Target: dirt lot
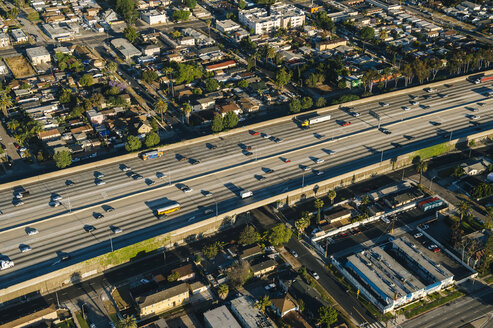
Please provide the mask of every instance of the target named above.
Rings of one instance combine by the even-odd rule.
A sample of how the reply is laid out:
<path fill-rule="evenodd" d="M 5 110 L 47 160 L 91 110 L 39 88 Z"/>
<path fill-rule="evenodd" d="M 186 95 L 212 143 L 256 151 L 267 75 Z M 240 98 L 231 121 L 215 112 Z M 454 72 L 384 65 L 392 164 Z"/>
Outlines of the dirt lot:
<path fill-rule="evenodd" d="M 12 72 L 14 74 L 15 78 L 24 78 L 32 76 L 36 75 L 35 74 L 35 72 L 33 68 L 29 62 L 27 61 L 25 57 L 21 56 L 17 56 L 13 57 L 9 57 L 5 58 L 4 59 L 9 68 Z"/>

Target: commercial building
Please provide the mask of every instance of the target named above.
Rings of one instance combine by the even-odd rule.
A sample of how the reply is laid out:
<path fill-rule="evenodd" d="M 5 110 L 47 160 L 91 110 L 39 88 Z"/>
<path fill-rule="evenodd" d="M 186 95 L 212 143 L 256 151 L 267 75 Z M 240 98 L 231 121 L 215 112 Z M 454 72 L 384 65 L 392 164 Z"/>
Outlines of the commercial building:
<path fill-rule="evenodd" d="M 0 47 L 8 47 L 10 44 L 10 39 L 6 33 L 1 32 L 0 35 Z"/>
<path fill-rule="evenodd" d="M 163 24 L 167 23 L 167 18 L 166 14 L 155 9 L 150 9 L 152 10 L 143 11 L 141 12 L 141 16 L 142 20 L 143 20 L 150 25 Z"/>
<path fill-rule="evenodd" d="M 225 305 L 212 310 L 210 310 L 204 313 L 204 318 L 206 328 L 242 328 Z"/>
<path fill-rule="evenodd" d="M 269 321 L 260 311 L 260 310 L 254 307 L 254 301 L 251 297 L 247 296 L 241 296 L 231 301 L 231 310 L 236 317 L 244 328 L 273 328 L 272 324 Z"/>
<path fill-rule="evenodd" d="M 28 40 L 28 38 L 24 31 L 20 29 L 14 29 L 10 31 L 14 43 L 20 43 L 27 42 Z"/>
<path fill-rule="evenodd" d="M 42 24 L 42 28 L 51 39 L 56 40 L 64 40 L 71 39 L 79 33 L 79 26 L 73 23 L 69 24 L 60 24 L 54 23 L 48 24 Z"/>
<path fill-rule="evenodd" d="M 239 12 L 239 21 L 254 31 L 254 34 L 263 34 L 270 33 L 275 30 L 281 28 L 295 28 L 303 25 L 305 20 L 305 16 L 302 10 L 294 6 L 286 4 L 280 4 L 278 5 L 274 5 L 270 7 L 270 14 L 265 8 L 255 8 L 248 10 L 243 10 Z"/>
<path fill-rule="evenodd" d="M 31 62 L 35 65 L 39 65 L 46 64 L 51 62 L 51 58 L 49 53 L 45 47 L 40 46 L 38 47 L 30 48 L 26 49 L 26 53 Z"/>
<path fill-rule="evenodd" d="M 136 56 L 140 56 L 142 53 L 127 40 L 122 38 L 116 38 L 112 40 L 111 39 L 111 43 L 116 50 L 118 50 L 125 60 L 128 60 Z"/>
<path fill-rule="evenodd" d="M 435 262 L 414 244 L 403 237 L 391 240 L 390 247 L 385 249 L 379 246 L 355 254 L 348 257 L 343 267 L 338 262 L 333 260 L 337 267 L 360 292 L 384 313 L 418 299 L 448 286 L 454 282 L 452 273 Z"/>
<path fill-rule="evenodd" d="M 240 28 L 240 25 L 233 21 L 229 19 L 221 21 L 217 20 L 215 24 L 217 29 L 223 33 L 227 33 L 232 32 Z"/>

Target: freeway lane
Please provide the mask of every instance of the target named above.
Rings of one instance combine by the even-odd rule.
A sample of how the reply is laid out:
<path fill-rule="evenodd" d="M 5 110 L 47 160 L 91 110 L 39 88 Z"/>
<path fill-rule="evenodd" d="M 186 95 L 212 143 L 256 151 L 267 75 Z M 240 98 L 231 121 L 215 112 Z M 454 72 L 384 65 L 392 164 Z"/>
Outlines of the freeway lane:
<path fill-rule="evenodd" d="M 426 104 L 437 100 L 436 110 L 450 107 L 454 102 L 459 107 L 445 114 L 417 108 L 407 111 L 395 107 L 406 104 L 410 98 L 406 95 L 392 99 L 389 106 L 378 109 L 389 116 L 388 120 L 398 121 L 388 127 L 393 133 L 387 136 L 373 128 L 378 122 L 365 111 L 376 103 L 355 108 L 362 114 L 357 118 L 350 118 L 354 123 L 346 128 L 338 127 L 336 120 L 349 119 L 349 115 L 342 111 L 333 112 L 334 119 L 307 130 L 301 130 L 292 122 L 270 126 L 261 131 L 284 139 L 280 144 L 250 134 L 246 131 L 214 142 L 219 147 L 212 150 L 201 144 L 168 152 L 165 158 L 143 162 L 137 159 L 126 163 L 145 178 L 134 182 L 119 169 L 118 164 L 103 167 L 99 170 L 105 174 L 106 186 L 94 186 L 94 171 L 83 172 L 72 177 L 63 177 L 27 186 L 32 194 L 21 207 L 15 208 L 11 205 L 12 191 L 1 192 L 0 207 L 5 214 L 0 218 L 0 253 L 13 259 L 17 266 L 0 273 L 0 286 L 4 287 L 62 266 L 57 260 L 57 251 L 70 252 L 79 261 L 110 250 L 110 225 L 122 228 L 124 233 L 113 236 L 113 244 L 116 248 L 201 220 L 214 214 L 203 214 L 207 208 L 215 212 L 216 202 L 220 214 L 255 200 L 260 200 L 281 192 L 297 188 L 303 183 L 308 184 L 379 161 L 382 155 L 384 159 L 428 145 L 433 137 L 435 143 L 443 141 L 437 134 L 454 132 L 454 136 L 468 135 L 473 131 L 466 116 L 472 111 L 464 108 L 486 99 L 476 92 L 467 93 L 472 85 L 464 83 L 446 91 L 451 94 L 443 101 L 434 98 L 419 101 Z M 153 215 L 152 209 L 165 203 L 166 199 L 177 200 L 183 205 L 178 215 L 161 222 Z M 144 179 L 154 179 L 157 171 L 170 174 L 170 180 L 161 180 L 154 186 L 146 186 Z M 50 208 L 47 204 L 52 192 L 61 194 L 64 198 L 60 207 Z M 94 212 L 102 213 L 103 204 L 109 204 L 117 209 L 100 220 L 93 219 Z M 175 160 L 175 153 L 201 160 L 201 164 L 195 166 Z M 253 200 L 239 200 L 238 194 L 241 189 L 252 189 L 255 195 Z M 487 104 L 478 114 L 481 122 L 492 122 L 491 115 Z M 251 145 L 258 153 L 248 157 L 242 154 L 240 143 Z M 25 222 L 41 231 L 36 236 L 26 236 Z M 176 186 L 183 181 L 194 190 L 189 194 L 182 193 Z M 428 115 L 418 119 L 400 122 L 397 117 L 411 117 L 421 113 Z M 27 253 L 19 253 L 20 243 L 28 244 L 34 249 Z M 98 228 L 92 233 L 84 232 L 83 227 L 87 224 Z M 64 181 L 68 178 L 76 182 L 74 187 L 66 187 Z M 204 197 L 200 190 L 211 190 L 214 197 Z M 325 174 L 321 176 L 314 175 L 312 169 L 324 170 Z M 403 144 L 403 149 L 396 149 L 390 142 Z M 336 131 L 338 139 L 329 138 L 330 131 Z M 407 140 L 402 135 L 414 135 L 416 140 Z M 433 126 L 428 121 L 440 121 L 441 126 Z M 316 133 L 327 135 L 322 140 L 315 137 Z M 289 158 L 292 162 L 284 163 L 279 157 Z M 324 163 L 315 163 L 315 158 L 324 158 Z M 309 170 L 303 172 L 299 166 L 310 166 Z M 268 168 L 275 170 L 272 174 L 264 173 Z M 329 156 L 329 150 L 337 152 Z M 266 177 L 262 182 L 258 176 Z"/>

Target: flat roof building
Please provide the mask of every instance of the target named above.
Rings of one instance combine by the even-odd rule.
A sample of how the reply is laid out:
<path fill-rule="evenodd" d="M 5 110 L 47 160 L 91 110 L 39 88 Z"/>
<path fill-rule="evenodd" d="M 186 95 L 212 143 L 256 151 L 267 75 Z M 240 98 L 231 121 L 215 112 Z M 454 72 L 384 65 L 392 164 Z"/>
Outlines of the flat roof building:
<path fill-rule="evenodd" d="M 204 318 L 205 324 L 207 328 L 242 328 L 237 321 L 225 305 L 212 310 L 210 310 L 204 313 Z"/>
<path fill-rule="evenodd" d="M 112 40 L 111 39 L 111 44 L 116 48 L 125 59 L 126 60 L 130 59 L 133 57 L 142 55 L 141 51 L 140 51 L 127 40 L 122 38 L 117 38 Z"/>
<path fill-rule="evenodd" d="M 241 324 L 245 328 L 273 328 L 269 320 L 261 313 L 259 309 L 255 308 L 253 299 L 247 296 L 241 296 L 231 301 L 231 309 Z"/>

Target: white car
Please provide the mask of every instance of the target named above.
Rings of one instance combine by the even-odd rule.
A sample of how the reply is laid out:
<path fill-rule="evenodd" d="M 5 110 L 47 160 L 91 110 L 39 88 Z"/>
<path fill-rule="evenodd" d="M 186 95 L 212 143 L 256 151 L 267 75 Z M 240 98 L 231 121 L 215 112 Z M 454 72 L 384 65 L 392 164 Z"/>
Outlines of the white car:
<path fill-rule="evenodd" d="M 390 105 L 388 103 L 384 102 L 380 102 L 380 105 L 383 107 L 387 107 Z"/>
<path fill-rule="evenodd" d="M 471 118 L 472 120 L 476 120 L 480 119 L 480 115 L 472 115 Z"/>
<path fill-rule="evenodd" d="M 114 234 L 117 234 L 122 232 L 122 229 L 118 227 L 112 227 L 111 229 Z"/>
<path fill-rule="evenodd" d="M 61 205 L 62 204 L 58 201 L 50 201 L 49 204 L 50 207 L 57 207 Z"/>
<path fill-rule="evenodd" d="M 209 191 L 204 191 L 203 193 L 204 197 L 210 197 L 214 195 Z"/>
<path fill-rule="evenodd" d="M 354 117 L 359 117 L 360 115 L 360 113 L 356 112 L 350 112 L 350 116 L 351 115 Z"/>
<path fill-rule="evenodd" d="M 311 169 L 310 168 L 309 166 L 303 166 L 302 169 L 303 171 L 307 171 Z"/>
<path fill-rule="evenodd" d="M 413 101 L 415 100 L 409 102 L 411 103 L 409 104 L 414 105 L 419 105 L 419 101 Z"/>
<path fill-rule="evenodd" d="M 315 175 L 319 176 L 324 174 L 324 171 L 319 170 L 315 170 L 313 171 Z"/>
<path fill-rule="evenodd" d="M 310 276 L 311 274 L 314 279 L 319 280 L 319 276 L 316 272 L 312 271 L 310 271 Z"/>
<path fill-rule="evenodd" d="M 60 201 L 62 200 L 62 196 L 60 195 L 55 195 L 52 197 L 52 201 Z"/>
<path fill-rule="evenodd" d="M 184 187 L 183 189 L 182 187 L 182 191 L 186 193 L 188 193 L 192 192 L 192 188 L 188 187 Z"/>
<path fill-rule="evenodd" d="M 409 111 L 411 109 L 409 107 L 405 106 L 404 106 L 401 108 L 405 111 Z"/>
<path fill-rule="evenodd" d="M 263 133 L 262 138 L 267 139 L 271 137 L 269 134 L 264 134 Z"/>
<path fill-rule="evenodd" d="M 132 168 L 128 166 L 124 166 L 122 170 L 124 172 L 130 171 L 131 169 Z"/>
<path fill-rule="evenodd" d="M 324 163 L 324 159 L 318 158 L 314 161 L 318 164 Z"/>
<path fill-rule="evenodd" d="M 414 236 L 414 238 L 418 239 L 419 238 L 423 236 L 423 233 L 416 233 Z"/>

